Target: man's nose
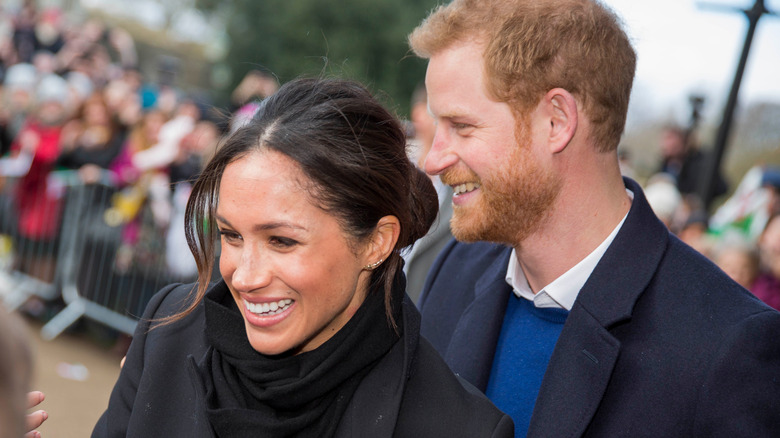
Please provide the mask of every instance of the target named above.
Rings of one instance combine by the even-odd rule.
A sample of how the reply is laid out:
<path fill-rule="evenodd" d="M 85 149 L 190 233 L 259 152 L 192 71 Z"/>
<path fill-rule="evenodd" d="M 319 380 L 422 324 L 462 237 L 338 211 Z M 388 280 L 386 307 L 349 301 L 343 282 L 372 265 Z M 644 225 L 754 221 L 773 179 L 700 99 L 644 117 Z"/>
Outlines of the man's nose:
<path fill-rule="evenodd" d="M 448 168 L 454 165 L 458 161 L 458 157 L 452 147 L 452 142 L 449 134 L 440 123 L 436 129 L 432 145 L 425 159 L 424 168 L 425 172 L 431 175 L 438 175 L 442 173 Z"/>

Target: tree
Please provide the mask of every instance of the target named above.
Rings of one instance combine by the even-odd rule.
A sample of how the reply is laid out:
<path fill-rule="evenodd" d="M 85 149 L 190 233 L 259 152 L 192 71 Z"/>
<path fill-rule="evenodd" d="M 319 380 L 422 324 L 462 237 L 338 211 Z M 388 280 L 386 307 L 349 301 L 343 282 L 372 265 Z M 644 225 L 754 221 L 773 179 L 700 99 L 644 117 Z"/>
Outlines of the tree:
<path fill-rule="evenodd" d="M 233 70 L 234 87 L 249 70 L 258 69 L 270 72 L 282 83 L 301 76 L 334 76 L 351 78 L 363 82 L 390 107 L 401 113 L 407 113 L 409 100 L 415 85 L 424 79 L 425 62 L 415 57 L 409 50 L 406 37 L 436 4 L 435 0 L 264 0 L 199 0 L 199 6 L 205 10 L 224 14 L 231 43 L 226 61 Z"/>

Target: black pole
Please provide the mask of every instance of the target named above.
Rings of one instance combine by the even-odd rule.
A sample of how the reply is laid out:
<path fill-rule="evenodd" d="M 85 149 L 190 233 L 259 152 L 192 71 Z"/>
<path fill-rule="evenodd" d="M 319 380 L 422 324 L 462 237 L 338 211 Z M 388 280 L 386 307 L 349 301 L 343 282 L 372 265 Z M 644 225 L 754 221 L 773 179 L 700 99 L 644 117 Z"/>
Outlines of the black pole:
<path fill-rule="evenodd" d="M 705 209 L 709 209 L 714 197 L 714 193 L 721 164 L 730 132 L 742 79 L 752 42 L 759 19 L 765 14 L 770 12 L 765 8 L 764 0 L 756 0 L 751 10 L 741 10 L 749 20 L 749 24 L 742 52 L 732 85 L 724 111 L 723 117 L 717 133 L 713 153 L 700 180 L 699 191 Z"/>

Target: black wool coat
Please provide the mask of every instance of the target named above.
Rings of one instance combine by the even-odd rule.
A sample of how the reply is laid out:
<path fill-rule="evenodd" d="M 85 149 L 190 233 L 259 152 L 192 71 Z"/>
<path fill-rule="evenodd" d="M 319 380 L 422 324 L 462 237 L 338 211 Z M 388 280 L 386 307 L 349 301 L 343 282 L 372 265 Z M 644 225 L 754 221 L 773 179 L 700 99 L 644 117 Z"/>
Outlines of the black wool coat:
<path fill-rule="evenodd" d="M 402 337 L 362 380 L 338 426 L 336 437 L 496 437 L 514 437 L 512 420 L 500 411 L 478 390 L 452 373 L 439 355 L 427 341 L 419 336 L 420 314 L 406 296 L 403 305 L 404 332 Z M 95 427 L 91 437 L 172 437 L 197 438 L 214 437 L 188 370 L 188 355 L 199 361 L 209 347 L 205 333 L 205 315 L 203 303 L 191 314 L 176 323 L 149 330 L 150 320 L 176 313 L 193 285 L 171 285 L 158 292 L 148 306 L 136 331 L 123 368 L 111 395 L 108 407 Z"/>

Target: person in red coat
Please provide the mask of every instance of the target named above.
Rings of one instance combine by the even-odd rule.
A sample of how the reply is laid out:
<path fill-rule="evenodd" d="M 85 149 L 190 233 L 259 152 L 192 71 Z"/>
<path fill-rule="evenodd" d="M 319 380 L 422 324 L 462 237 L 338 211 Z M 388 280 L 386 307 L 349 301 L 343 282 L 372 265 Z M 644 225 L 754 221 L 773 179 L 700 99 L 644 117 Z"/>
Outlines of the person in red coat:
<path fill-rule="evenodd" d="M 67 84 L 61 77 L 52 74 L 42 78 L 38 86 L 36 98 L 37 104 L 35 112 L 27 118 L 11 147 L 12 155 L 27 156 L 29 165 L 25 173 L 20 175 L 14 190 L 14 205 L 17 217 L 17 240 L 15 244 L 19 253 L 19 269 L 49 283 L 54 277 L 54 259 L 60 222 L 61 201 L 50 187 L 48 177 L 60 152 L 60 143 L 62 128 L 67 114 L 65 106 L 67 95 Z"/>

